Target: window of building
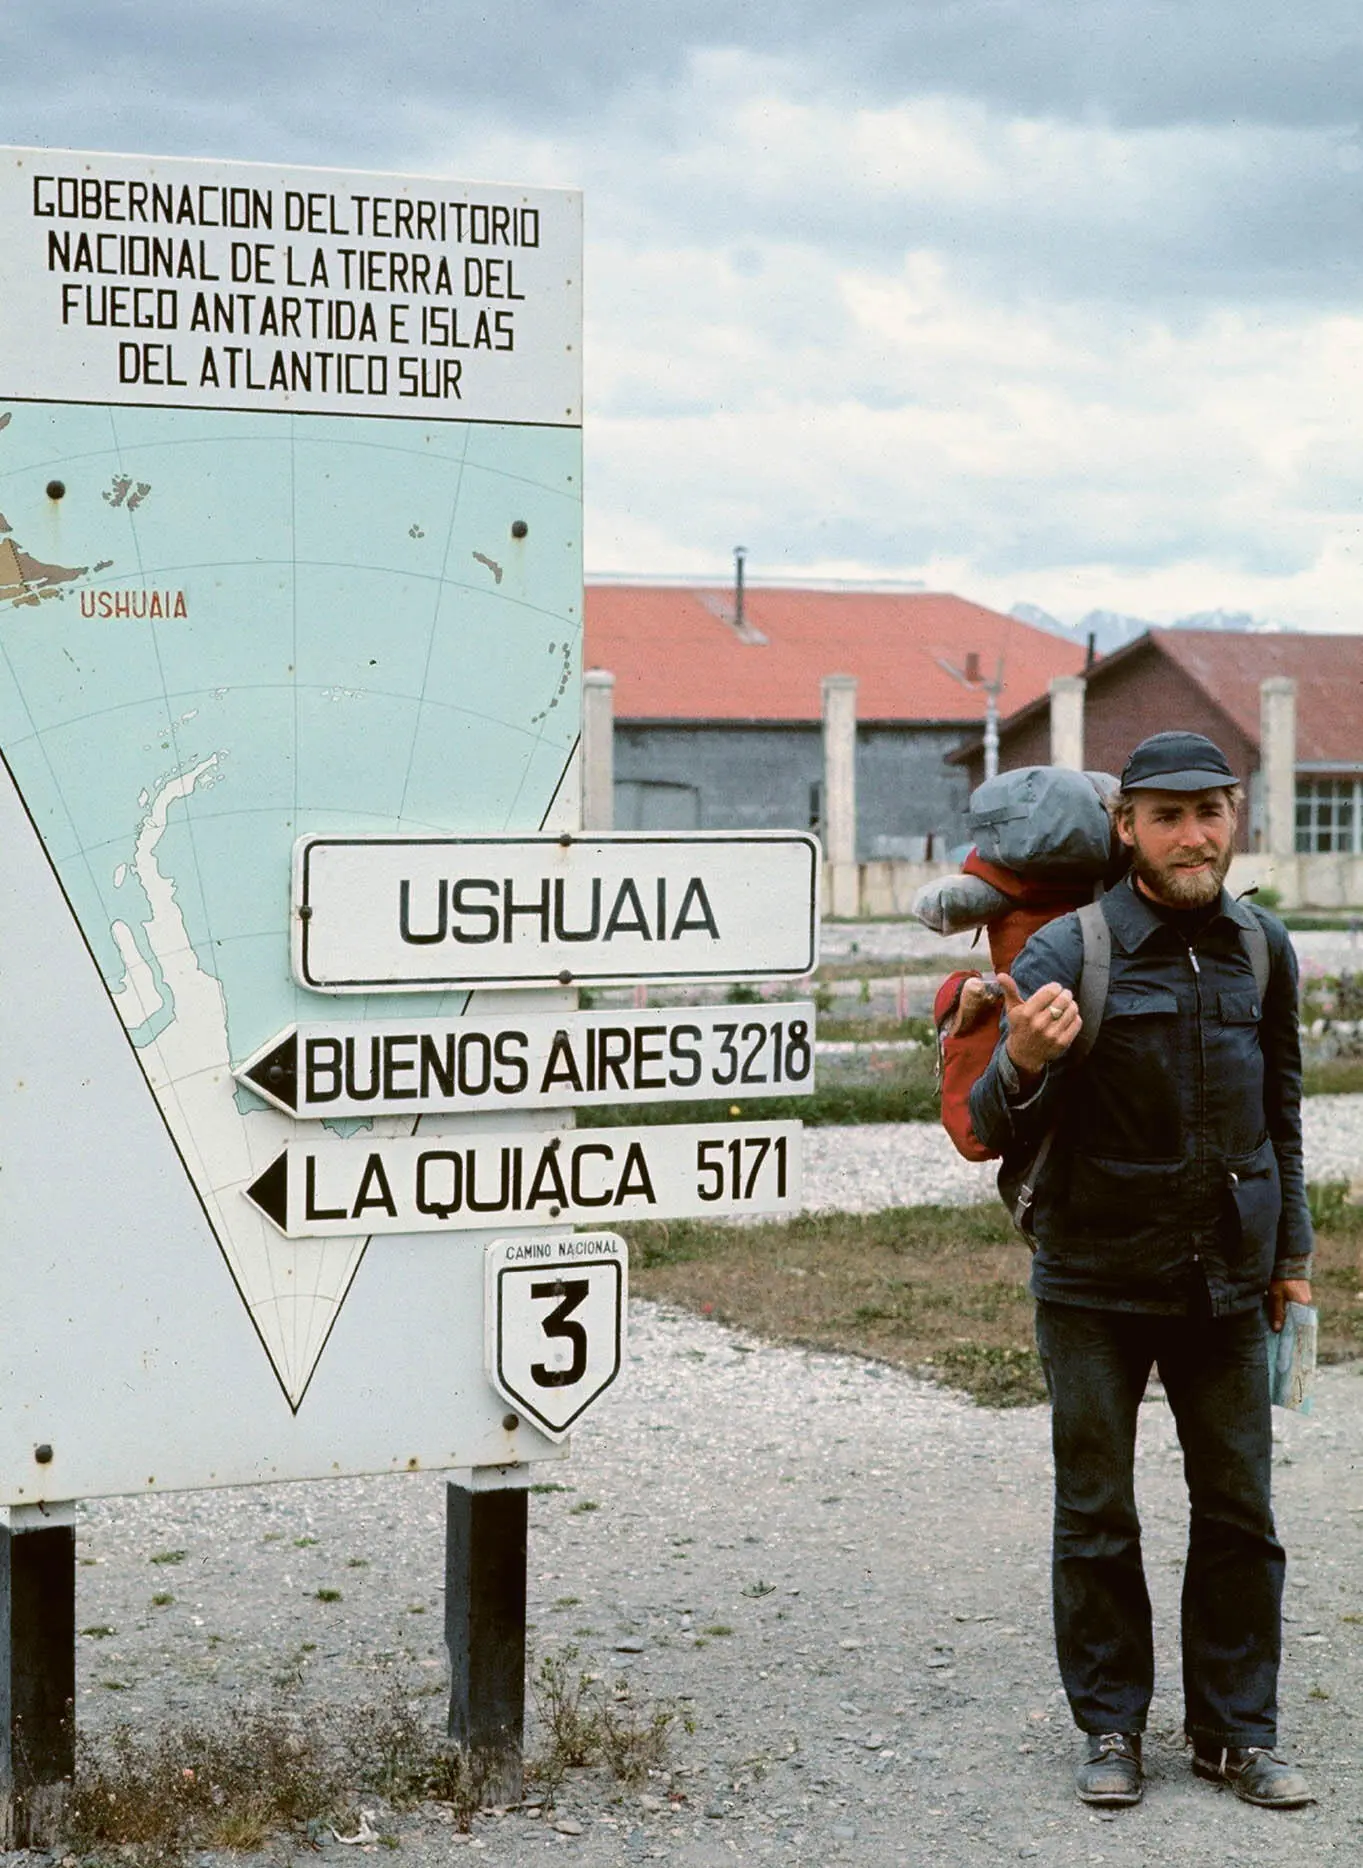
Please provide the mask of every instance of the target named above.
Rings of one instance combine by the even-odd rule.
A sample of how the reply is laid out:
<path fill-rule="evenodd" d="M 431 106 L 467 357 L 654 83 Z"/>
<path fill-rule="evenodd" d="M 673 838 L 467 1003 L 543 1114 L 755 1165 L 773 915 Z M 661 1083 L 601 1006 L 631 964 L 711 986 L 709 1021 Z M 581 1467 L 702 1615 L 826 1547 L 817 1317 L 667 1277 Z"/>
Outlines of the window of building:
<path fill-rule="evenodd" d="M 1296 788 L 1296 850 L 1300 853 L 1363 853 L 1363 779 L 1345 778 L 1299 779 Z"/>

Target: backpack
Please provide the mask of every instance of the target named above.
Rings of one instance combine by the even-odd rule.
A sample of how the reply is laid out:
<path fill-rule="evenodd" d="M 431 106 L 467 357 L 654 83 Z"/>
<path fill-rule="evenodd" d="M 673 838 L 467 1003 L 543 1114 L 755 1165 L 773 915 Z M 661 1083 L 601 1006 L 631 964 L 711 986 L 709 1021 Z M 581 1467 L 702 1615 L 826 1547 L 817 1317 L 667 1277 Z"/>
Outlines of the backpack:
<path fill-rule="evenodd" d="M 994 973 L 1008 972 L 1030 935 L 1058 915 L 1083 907 L 1125 870 L 1125 850 L 1112 833 L 1103 798 L 1118 787 L 1112 775 L 1036 765 L 1003 772 L 976 788 L 970 799 L 968 825 L 976 840 L 957 875 L 926 885 L 915 898 L 913 911 L 922 922 L 943 934 L 970 928 L 986 931 Z M 955 971 L 944 980 L 933 1001 L 942 1122 L 959 1153 L 974 1162 L 996 1158 L 971 1130 L 968 1101 L 971 1088 L 990 1060 L 1000 1034 L 1003 991 L 973 968 Z"/>

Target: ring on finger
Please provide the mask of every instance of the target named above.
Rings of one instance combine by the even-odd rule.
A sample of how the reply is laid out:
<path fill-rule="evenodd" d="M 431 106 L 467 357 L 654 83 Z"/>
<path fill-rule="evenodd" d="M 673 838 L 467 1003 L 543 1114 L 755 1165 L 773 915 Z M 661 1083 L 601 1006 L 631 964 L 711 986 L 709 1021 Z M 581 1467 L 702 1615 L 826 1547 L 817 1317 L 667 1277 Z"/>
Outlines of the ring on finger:
<path fill-rule="evenodd" d="M 1059 1020 L 1063 1015 L 1063 1008 L 1058 1005 L 1053 1005 L 1050 1010 L 1050 1015 L 1053 1020 Z"/>

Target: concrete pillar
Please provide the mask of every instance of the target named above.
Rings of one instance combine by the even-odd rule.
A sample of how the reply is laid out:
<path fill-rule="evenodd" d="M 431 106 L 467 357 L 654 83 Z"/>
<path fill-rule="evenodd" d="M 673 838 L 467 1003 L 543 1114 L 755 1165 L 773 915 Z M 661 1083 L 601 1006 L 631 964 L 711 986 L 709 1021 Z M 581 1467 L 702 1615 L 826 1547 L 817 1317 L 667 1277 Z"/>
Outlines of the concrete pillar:
<path fill-rule="evenodd" d="M 1050 708 L 1050 764 L 1081 772 L 1084 768 L 1084 705 L 1086 682 L 1082 676 L 1058 676 L 1051 679 L 1049 686 Z"/>
<path fill-rule="evenodd" d="M 829 898 L 824 910 L 834 916 L 852 918 L 860 911 L 856 842 L 856 760 L 857 678 L 847 675 L 828 675 L 821 682 L 824 756 L 823 817 L 824 854 L 829 876 Z"/>
<path fill-rule="evenodd" d="M 1296 738 L 1295 723 L 1296 681 L 1287 677 L 1271 677 L 1260 683 L 1260 751 L 1265 853 L 1275 859 L 1290 859 L 1295 853 L 1296 805 Z"/>
<path fill-rule="evenodd" d="M 583 673 L 582 715 L 582 829 L 589 831 L 608 831 L 613 829 L 613 771 L 614 673 L 600 669 L 590 669 Z"/>

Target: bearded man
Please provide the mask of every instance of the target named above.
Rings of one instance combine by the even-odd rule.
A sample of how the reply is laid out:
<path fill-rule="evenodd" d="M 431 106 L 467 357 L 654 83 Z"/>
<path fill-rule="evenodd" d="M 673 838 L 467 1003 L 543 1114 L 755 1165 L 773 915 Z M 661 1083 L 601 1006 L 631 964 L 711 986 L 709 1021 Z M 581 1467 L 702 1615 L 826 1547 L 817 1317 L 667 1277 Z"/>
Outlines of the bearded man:
<path fill-rule="evenodd" d="M 1095 1040 L 1076 1049 L 1084 942 L 1076 915 L 1061 916 L 1033 936 L 1001 984 L 1007 997 L 1005 1035 L 970 1098 L 975 1133 L 1004 1156 L 1004 1176 L 1031 1162 L 1037 1340 L 1053 1407 L 1055 1478 L 1053 1597 L 1057 1659 L 1074 1718 L 1086 1740 L 1075 1787 L 1086 1804 L 1135 1804 L 1142 1792 L 1141 1742 L 1154 1682 L 1153 1641 L 1133 1483 L 1137 1415 L 1152 1367 L 1158 1370 L 1182 1446 L 1191 1513 L 1181 1615 L 1185 1728 L 1195 1772 L 1264 1807 L 1295 1807 L 1313 1800 L 1304 1774 L 1276 1754 L 1281 1593 L 1285 1566 L 1270 1507 L 1271 1431 L 1264 1319 L 1280 1330 L 1288 1301 L 1310 1302 L 1311 1233 L 1302 1168 L 1297 968 L 1283 924 L 1224 891 L 1242 793 L 1221 750 L 1202 735 L 1180 731 L 1155 734 L 1133 751 L 1110 809 L 1131 870 L 1101 901 L 1111 945 L 1108 993 Z"/>

